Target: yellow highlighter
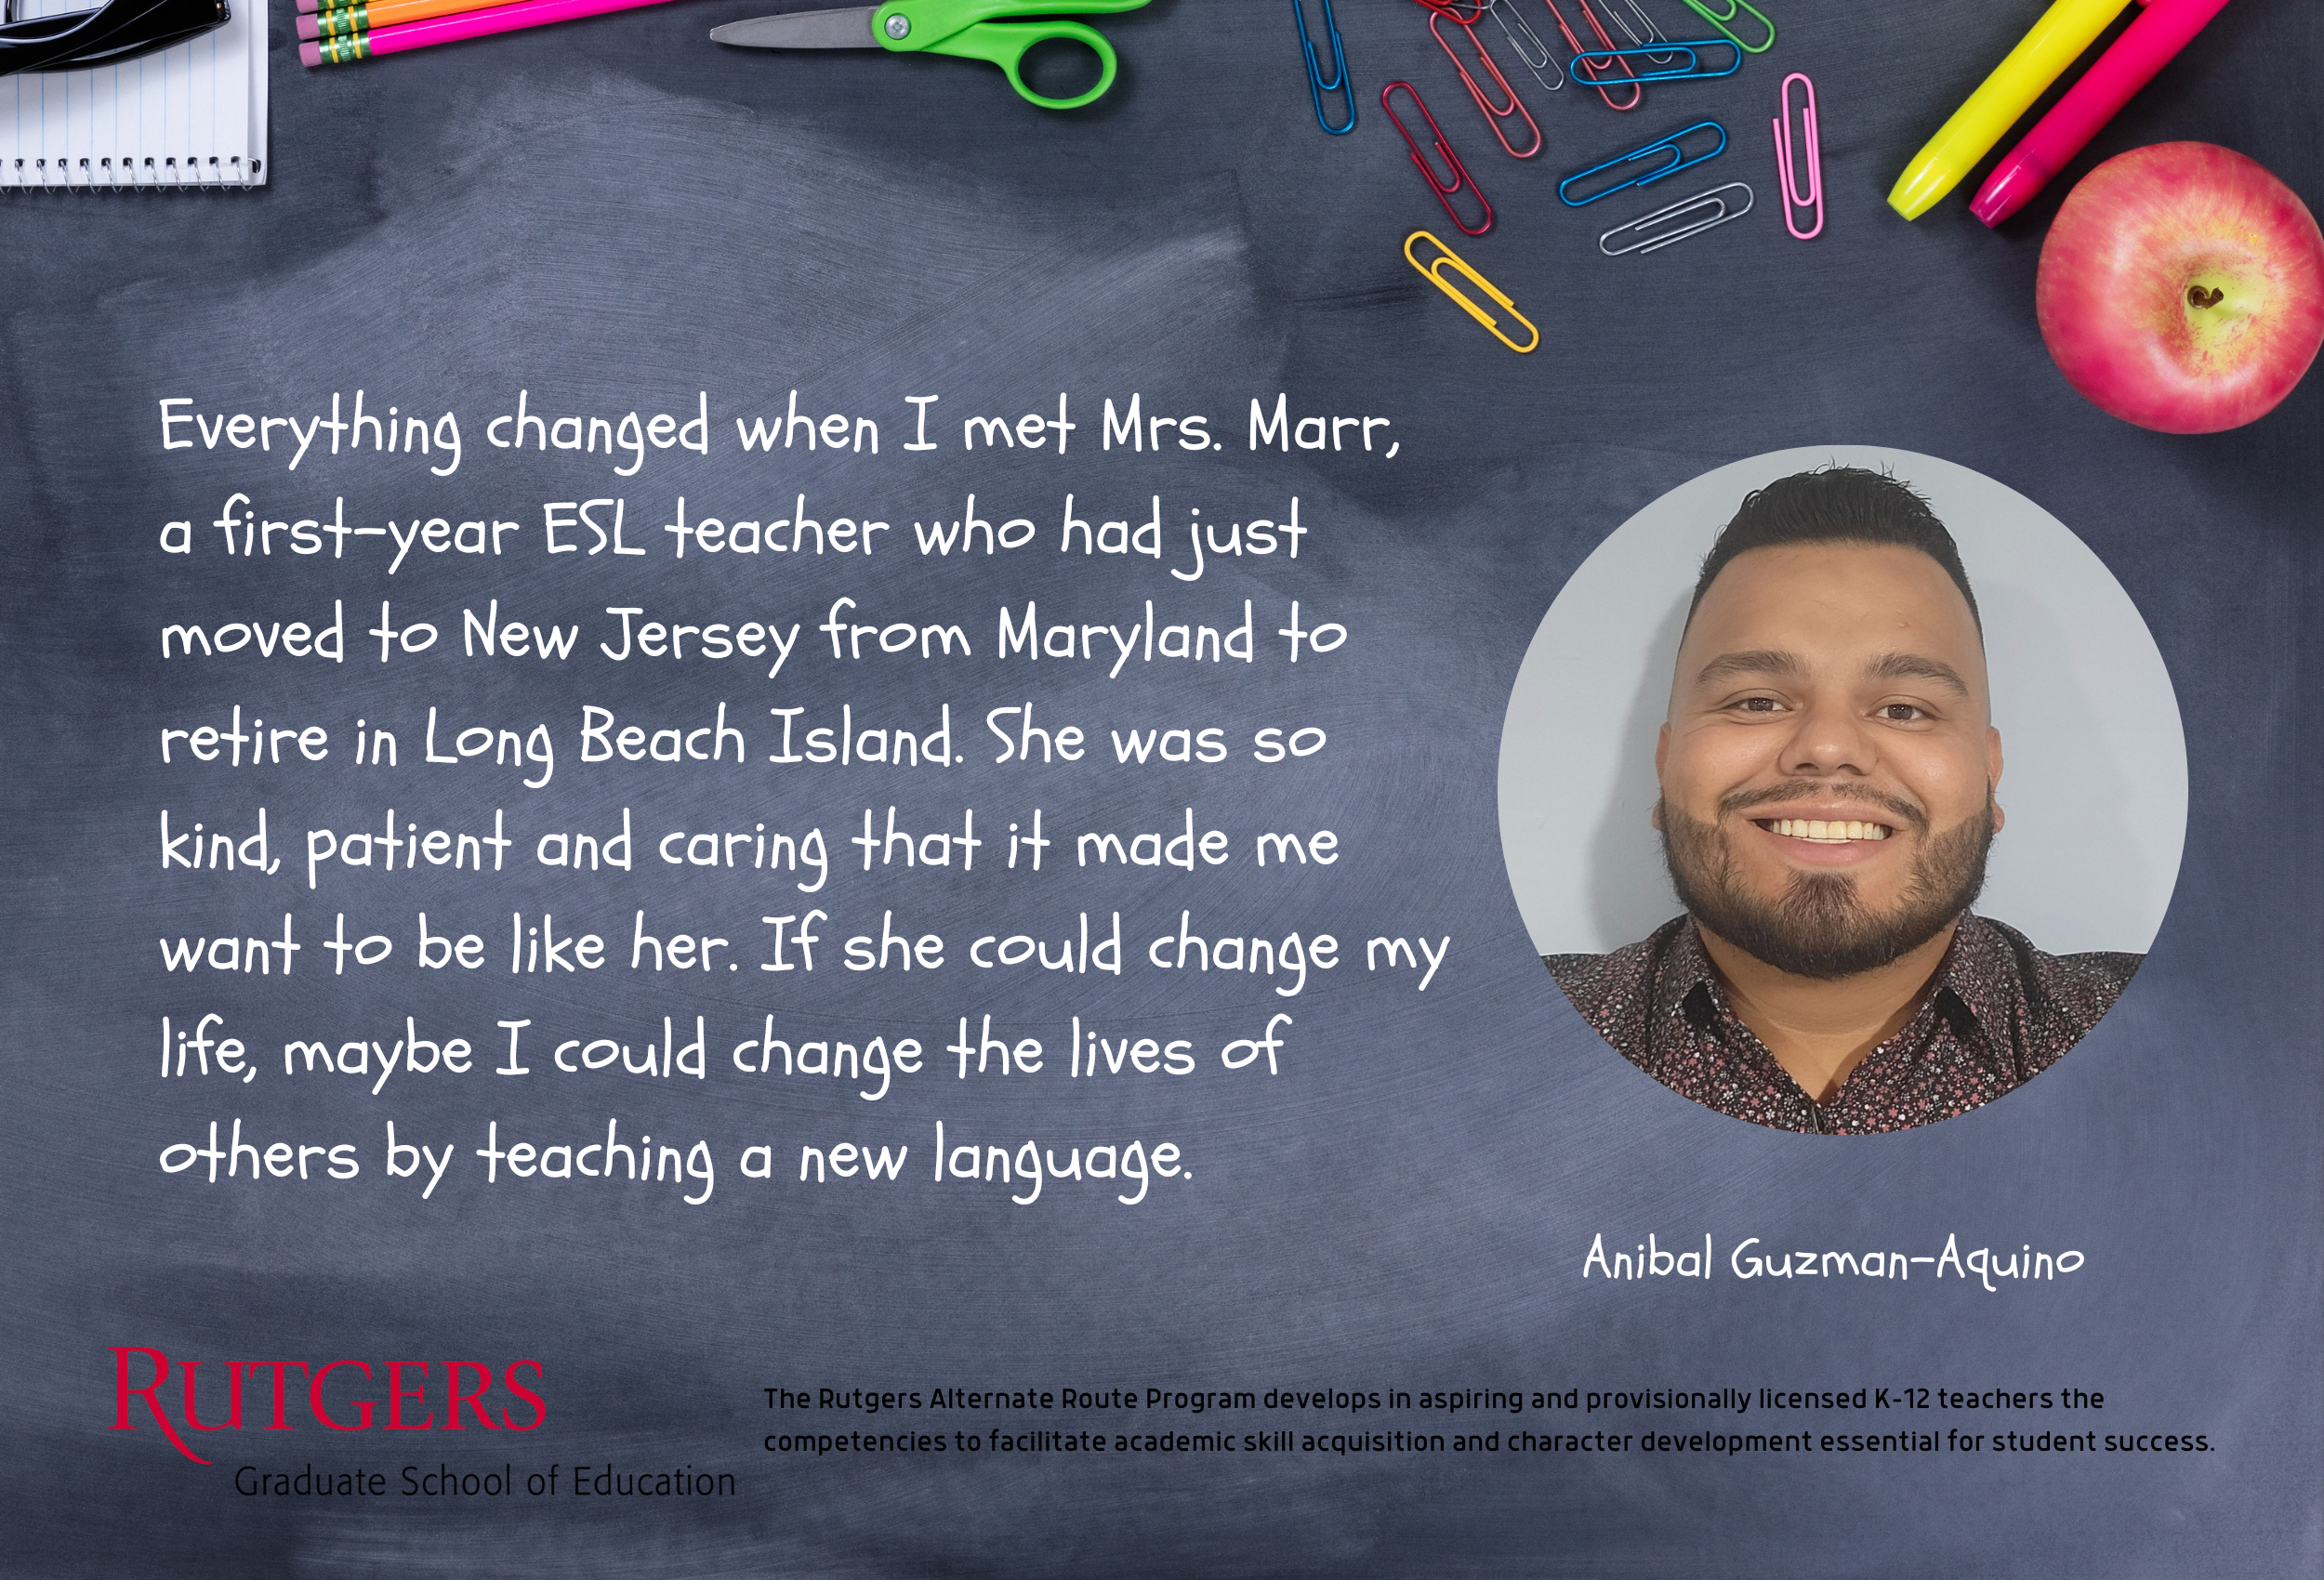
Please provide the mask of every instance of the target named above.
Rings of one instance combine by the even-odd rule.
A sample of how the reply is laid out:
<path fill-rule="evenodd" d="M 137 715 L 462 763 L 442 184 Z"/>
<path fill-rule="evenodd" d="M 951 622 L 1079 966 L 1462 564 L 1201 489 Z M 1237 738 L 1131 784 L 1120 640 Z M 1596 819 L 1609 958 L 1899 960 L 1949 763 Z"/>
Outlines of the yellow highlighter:
<path fill-rule="evenodd" d="M 1941 199 L 1974 167 L 2034 102 L 2128 6 L 2131 0 L 2056 0 L 2023 39 L 1908 164 L 1889 194 L 1889 204 L 1908 220 L 1918 217 Z"/>

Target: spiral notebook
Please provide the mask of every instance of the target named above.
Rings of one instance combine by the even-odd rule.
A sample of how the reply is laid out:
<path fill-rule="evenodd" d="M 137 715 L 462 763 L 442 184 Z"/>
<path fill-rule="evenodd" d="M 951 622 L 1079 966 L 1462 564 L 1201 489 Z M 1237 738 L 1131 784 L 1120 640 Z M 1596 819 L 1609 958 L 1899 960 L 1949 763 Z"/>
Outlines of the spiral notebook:
<path fill-rule="evenodd" d="M 231 0 L 232 15 L 225 24 L 201 36 L 121 65 L 0 77 L 0 190 L 181 190 L 264 186 L 268 116 L 265 0 Z M 13 15 L 27 18 L 86 10 L 92 0 L 35 0 L 14 7 Z"/>

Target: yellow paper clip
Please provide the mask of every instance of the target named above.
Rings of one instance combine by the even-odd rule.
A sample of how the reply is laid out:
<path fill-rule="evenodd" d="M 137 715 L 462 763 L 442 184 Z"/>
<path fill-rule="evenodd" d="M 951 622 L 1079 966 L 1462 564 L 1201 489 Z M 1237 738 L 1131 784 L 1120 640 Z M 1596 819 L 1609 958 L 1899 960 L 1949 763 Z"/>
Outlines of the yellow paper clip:
<path fill-rule="evenodd" d="M 1539 343 L 1538 330 L 1515 309 L 1512 300 L 1428 230 L 1417 230 L 1407 237 L 1404 249 L 1407 261 L 1512 351 L 1522 354 L 1532 352 Z M 1483 291 L 1509 313 L 1527 333 L 1529 339 L 1522 345 L 1504 333 L 1498 320 L 1480 307 L 1439 271 L 1447 264 Z M 1426 242 L 1440 255 L 1425 265 L 1414 255 L 1415 243 Z"/>

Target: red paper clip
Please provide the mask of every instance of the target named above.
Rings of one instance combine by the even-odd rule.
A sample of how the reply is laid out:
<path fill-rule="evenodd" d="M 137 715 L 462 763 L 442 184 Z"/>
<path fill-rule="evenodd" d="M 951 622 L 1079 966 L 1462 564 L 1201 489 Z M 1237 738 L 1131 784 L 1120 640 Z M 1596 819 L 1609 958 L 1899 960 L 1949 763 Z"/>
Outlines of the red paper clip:
<path fill-rule="evenodd" d="M 1491 206 L 1446 139 L 1419 94 L 1408 82 L 1395 81 L 1383 87 L 1380 97 L 1381 108 L 1407 142 L 1413 163 L 1419 169 L 1453 223 L 1467 236 L 1481 236 L 1490 230 L 1494 219 Z M 1440 180 L 1419 144 L 1393 110 L 1389 97 L 1396 89 L 1404 89 L 1429 125 L 1435 150 L 1453 176 L 1449 184 Z M 1484 217 L 1479 225 L 1472 228 L 1455 210 L 1451 198 L 1464 188 L 1477 197 Z"/>
<path fill-rule="evenodd" d="M 1474 0 L 1468 15 L 1461 14 L 1455 0 L 1415 0 L 1415 3 L 1434 13 L 1464 25 L 1470 25 L 1480 20 L 1492 4 L 1492 0 Z"/>
<path fill-rule="evenodd" d="M 1577 81 L 1595 88 L 1608 107 L 1620 112 L 1634 109 L 1643 101 L 1643 86 L 1633 80 L 1628 84 L 1631 96 L 1628 102 L 1617 103 L 1612 89 L 1622 85 L 1607 85 L 1596 79 L 1605 67 L 1589 68 L 1578 59 L 1571 72 Z M 1543 0 L 1561 33 L 1577 58 L 1590 52 L 1553 0 Z M 1617 46 L 1587 0 L 1575 0 L 1602 49 L 1614 50 Z M 1626 59 L 1617 55 L 1611 59 L 1622 77 L 1634 78 L 1636 74 Z"/>
<path fill-rule="evenodd" d="M 1450 13 L 1433 9 L 1429 29 L 1454 65 L 1472 98 L 1505 151 L 1513 158 L 1527 158 L 1538 153 L 1543 144 L 1540 130 L 1507 82 L 1471 24 L 1455 20 Z M 1479 59 L 1501 94 L 1502 105 L 1497 108 L 1461 60 L 1454 46 L 1442 35 L 1441 25 L 1449 20 L 1466 34 Z M 1503 129 L 1504 123 L 1513 116 L 1522 119 L 1532 134 L 1532 145 L 1522 152 L 1511 143 Z"/>

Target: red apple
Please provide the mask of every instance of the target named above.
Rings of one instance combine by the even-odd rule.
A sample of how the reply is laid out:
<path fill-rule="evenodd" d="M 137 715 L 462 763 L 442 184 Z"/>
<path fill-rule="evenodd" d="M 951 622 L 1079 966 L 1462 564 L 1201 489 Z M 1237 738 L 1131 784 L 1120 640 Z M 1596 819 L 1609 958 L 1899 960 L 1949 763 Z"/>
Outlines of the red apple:
<path fill-rule="evenodd" d="M 2136 149 L 2098 165 L 2068 195 L 2045 239 L 2035 286 L 2038 319 L 2046 347 L 2073 388 L 2105 411 L 2143 428 L 2174 433 L 2214 432 L 2251 423 L 2280 403 L 2306 372 L 2324 340 L 2324 235 L 2298 196 L 2257 162 L 2225 148 L 2199 142 L 2174 142 Z"/>

